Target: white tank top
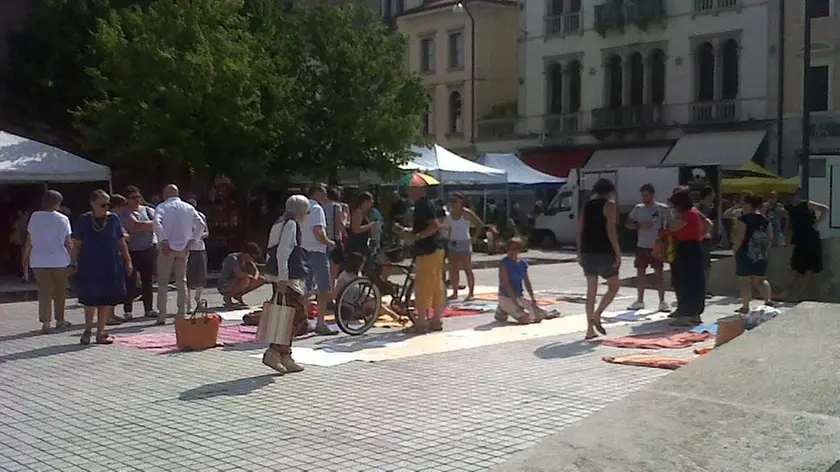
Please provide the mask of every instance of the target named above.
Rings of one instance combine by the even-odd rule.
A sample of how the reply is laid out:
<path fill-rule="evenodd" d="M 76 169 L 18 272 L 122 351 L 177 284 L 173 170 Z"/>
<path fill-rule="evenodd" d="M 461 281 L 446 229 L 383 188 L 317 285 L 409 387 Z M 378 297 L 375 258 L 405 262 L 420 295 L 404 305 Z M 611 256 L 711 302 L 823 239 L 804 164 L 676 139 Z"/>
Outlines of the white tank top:
<path fill-rule="evenodd" d="M 460 217 L 457 219 L 450 215 L 448 219 L 451 227 L 449 238 L 454 241 L 467 241 L 471 239 L 469 230 L 470 228 L 470 221 L 465 216 L 463 212 Z"/>

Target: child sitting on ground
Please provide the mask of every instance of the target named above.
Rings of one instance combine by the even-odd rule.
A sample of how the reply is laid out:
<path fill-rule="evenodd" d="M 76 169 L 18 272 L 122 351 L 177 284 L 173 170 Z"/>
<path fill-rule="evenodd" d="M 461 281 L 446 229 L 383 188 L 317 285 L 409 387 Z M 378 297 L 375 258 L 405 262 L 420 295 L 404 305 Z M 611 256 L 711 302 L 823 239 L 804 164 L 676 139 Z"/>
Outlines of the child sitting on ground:
<path fill-rule="evenodd" d="M 335 284 L 333 296 L 334 300 L 338 301 L 343 292 L 350 282 L 357 278 L 364 264 L 365 259 L 360 253 L 352 253 L 347 255 L 344 264 L 344 269 L 337 279 Z M 348 319 L 358 319 L 362 317 L 360 313 L 354 313 L 358 310 L 364 312 L 375 310 L 375 305 L 377 301 L 371 297 L 363 302 L 361 307 L 351 302 L 357 302 L 363 297 L 361 290 L 358 286 L 348 287 L 354 292 L 346 294 L 344 299 L 348 301 L 337 307 L 341 317 Z M 380 303 L 380 313 L 384 313 L 390 316 L 396 320 L 399 319 L 399 315 L 395 314 L 385 303 Z"/>
<path fill-rule="evenodd" d="M 499 283 L 498 306 L 495 315 L 495 319 L 500 322 L 505 322 L 510 317 L 520 324 L 537 323 L 545 319 L 545 311 L 538 307 L 528 273 L 528 264 L 519 257 L 524 246 L 521 239 L 515 237 L 508 240 L 506 247 L 506 256 L 502 258 L 499 268 Z M 528 292 L 530 300 L 524 299 L 523 286 Z"/>

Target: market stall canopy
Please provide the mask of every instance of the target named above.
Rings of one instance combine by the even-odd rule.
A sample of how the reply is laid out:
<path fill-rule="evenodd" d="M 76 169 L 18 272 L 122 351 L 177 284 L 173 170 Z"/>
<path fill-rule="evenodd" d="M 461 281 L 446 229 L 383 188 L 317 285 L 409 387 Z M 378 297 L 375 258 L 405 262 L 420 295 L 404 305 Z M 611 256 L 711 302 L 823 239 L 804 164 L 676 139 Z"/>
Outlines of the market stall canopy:
<path fill-rule="evenodd" d="M 514 154 L 501 154 L 488 153 L 480 155 L 476 162 L 483 165 L 493 168 L 506 171 L 509 185 L 561 185 L 565 183 L 566 179 L 553 176 L 539 171 L 529 166 L 523 162 Z"/>
<path fill-rule="evenodd" d="M 665 158 L 661 165 L 718 165 L 724 168 L 738 168 L 752 160 L 766 136 L 766 130 L 751 130 L 747 131 L 736 131 L 688 134 L 680 138 Z"/>
<path fill-rule="evenodd" d="M 791 194 L 795 192 L 799 185 L 799 176 L 785 179 L 766 169 L 757 163 L 751 161 L 734 170 L 728 170 L 723 172 L 724 177 L 721 181 L 721 192 L 724 194 L 732 194 L 744 192 L 752 192 L 758 194 L 764 195 L 768 194 L 772 191 L 782 194 Z"/>
<path fill-rule="evenodd" d="M 0 182 L 86 182 L 109 181 L 111 174 L 110 169 L 106 166 L 97 164 L 58 148 L 12 134 L 4 131 L 0 131 Z"/>
<path fill-rule="evenodd" d="M 445 184 L 485 184 L 503 184 L 507 182 L 507 172 L 502 170 L 482 165 L 460 156 L 438 145 L 427 147 L 412 146 L 411 151 L 416 155 L 407 163 L 399 167 L 408 171 L 420 171 L 432 175 Z"/>

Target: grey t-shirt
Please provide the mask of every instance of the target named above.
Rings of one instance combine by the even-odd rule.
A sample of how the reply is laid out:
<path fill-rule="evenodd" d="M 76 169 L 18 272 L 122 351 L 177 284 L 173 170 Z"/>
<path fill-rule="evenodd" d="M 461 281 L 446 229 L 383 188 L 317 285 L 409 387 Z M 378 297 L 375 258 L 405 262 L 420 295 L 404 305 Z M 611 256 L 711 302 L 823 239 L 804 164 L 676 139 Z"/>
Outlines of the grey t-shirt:
<path fill-rule="evenodd" d="M 224 287 L 230 285 L 236 278 L 236 268 L 245 271 L 244 262 L 241 257 L 241 253 L 236 252 L 227 255 L 223 261 L 220 275 L 218 281 L 218 287 Z"/>
<path fill-rule="evenodd" d="M 145 250 L 157 244 L 155 233 L 151 231 L 136 230 L 128 232 L 129 236 L 128 245 L 130 251 L 138 251 Z M 154 211 L 151 207 L 141 205 L 137 211 L 128 210 L 119 215 L 125 227 L 128 220 L 131 215 L 139 222 L 149 222 L 154 221 Z"/>
<path fill-rule="evenodd" d="M 637 231 L 638 235 L 637 243 L 637 247 L 647 249 L 652 249 L 658 238 L 658 232 L 667 225 L 667 205 L 657 202 L 653 202 L 648 205 L 641 203 L 637 204 L 630 213 L 629 218 L 638 223 L 651 223 L 651 227 L 644 229 L 639 228 Z"/>

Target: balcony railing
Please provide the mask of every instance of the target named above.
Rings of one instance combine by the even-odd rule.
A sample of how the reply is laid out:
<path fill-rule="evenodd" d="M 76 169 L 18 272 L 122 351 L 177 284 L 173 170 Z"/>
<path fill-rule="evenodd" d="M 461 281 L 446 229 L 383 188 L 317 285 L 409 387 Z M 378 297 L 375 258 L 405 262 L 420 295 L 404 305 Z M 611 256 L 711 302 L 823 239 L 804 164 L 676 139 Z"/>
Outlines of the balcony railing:
<path fill-rule="evenodd" d="M 581 32 L 581 12 L 572 12 L 546 16 L 545 21 L 545 36 L 557 35 L 578 34 Z"/>
<path fill-rule="evenodd" d="M 724 11 L 731 10 L 736 10 L 740 8 L 740 0 L 694 0 L 694 14 L 713 14 Z"/>
<path fill-rule="evenodd" d="M 544 116 L 544 130 L 550 135 L 566 135 L 573 134 L 581 130 L 581 112 L 572 112 L 574 113 L 558 114 L 548 114 Z"/>
<path fill-rule="evenodd" d="M 624 5 L 625 13 L 625 21 L 636 25 L 643 30 L 651 23 L 661 22 L 666 16 L 664 0 L 638 0 Z"/>
<path fill-rule="evenodd" d="M 690 104 L 690 114 L 689 119 L 692 124 L 708 124 L 727 123 L 739 121 L 741 113 L 740 100 L 721 100 L 719 101 L 697 102 Z"/>
<path fill-rule="evenodd" d="M 644 105 L 634 105 L 615 108 L 601 108 L 592 110 L 592 116 L 591 129 L 596 130 L 622 129 L 626 128 L 647 127 L 663 124 L 664 120 L 663 112 L 664 108 L 662 105 L 650 104 Z"/>
<path fill-rule="evenodd" d="M 608 31 L 614 29 L 622 31 L 625 23 L 624 10 L 621 3 L 614 0 L 609 1 L 611 2 L 595 6 L 594 28 L 601 36 L 605 36 Z"/>
<path fill-rule="evenodd" d="M 480 140 L 496 140 L 511 139 L 517 137 L 516 129 L 517 121 L 516 117 L 506 117 L 508 118 L 486 119 L 478 121 L 477 126 L 477 138 Z"/>

